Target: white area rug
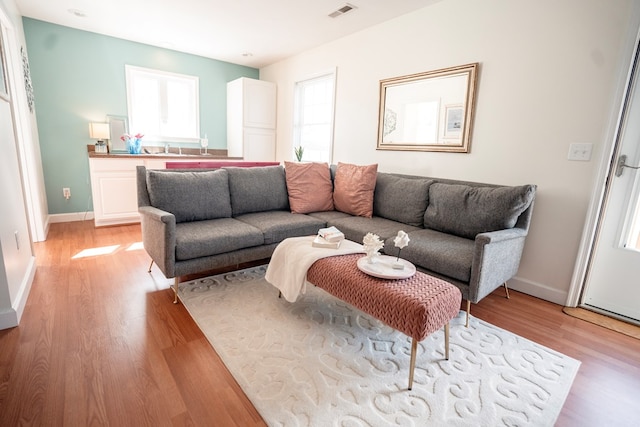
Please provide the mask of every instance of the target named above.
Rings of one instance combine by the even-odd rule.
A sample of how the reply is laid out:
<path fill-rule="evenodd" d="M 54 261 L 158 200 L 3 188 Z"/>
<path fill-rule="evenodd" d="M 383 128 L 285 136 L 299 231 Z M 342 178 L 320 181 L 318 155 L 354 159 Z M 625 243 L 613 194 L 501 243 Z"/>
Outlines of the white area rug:
<path fill-rule="evenodd" d="M 470 327 L 464 328 L 464 312 L 451 322 L 450 361 L 444 360 L 444 333 L 439 330 L 419 344 L 413 390 L 407 391 L 411 339 L 313 286 L 293 304 L 278 298 L 278 290 L 263 279 L 266 265 L 180 284 L 180 299 L 266 422 L 272 426 L 505 426 L 552 426 L 562 407 L 579 366 L 580 362 L 472 317 Z"/>

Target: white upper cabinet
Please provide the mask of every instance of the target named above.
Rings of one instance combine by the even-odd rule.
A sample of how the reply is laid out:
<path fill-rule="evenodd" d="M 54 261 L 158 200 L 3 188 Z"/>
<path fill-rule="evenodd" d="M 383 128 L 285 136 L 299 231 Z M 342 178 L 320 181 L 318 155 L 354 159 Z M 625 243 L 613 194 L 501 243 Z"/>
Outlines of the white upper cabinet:
<path fill-rule="evenodd" d="M 250 161 L 275 161 L 276 98 L 276 87 L 275 83 L 247 78 L 240 78 L 227 83 L 227 148 L 229 157 L 240 157 Z"/>

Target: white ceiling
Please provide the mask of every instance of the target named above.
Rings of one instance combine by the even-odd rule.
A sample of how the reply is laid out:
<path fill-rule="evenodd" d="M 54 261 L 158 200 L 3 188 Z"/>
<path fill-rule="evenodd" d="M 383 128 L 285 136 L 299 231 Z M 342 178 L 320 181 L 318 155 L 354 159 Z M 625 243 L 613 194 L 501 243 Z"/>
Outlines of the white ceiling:
<path fill-rule="evenodd" d="M 292 0 L 15 0 L 23 16 L 70 27 L 248 66 L 260 68 L 301 52 L 396 17 L 433 4 L 440 0 Z M 357 8 L 337 18 L 329 18 L 330 14 L 348 3 Z"/>

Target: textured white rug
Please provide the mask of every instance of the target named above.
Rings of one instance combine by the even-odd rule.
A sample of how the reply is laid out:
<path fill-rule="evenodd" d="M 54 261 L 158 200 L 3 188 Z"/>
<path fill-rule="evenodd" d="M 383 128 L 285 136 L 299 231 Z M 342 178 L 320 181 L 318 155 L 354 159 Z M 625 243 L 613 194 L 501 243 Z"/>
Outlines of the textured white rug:
<path fill-rule="evenodd" d="M 272 426 L 500 426 L 552 426 L 560 411 L 579 367 L 580 362 L 472 317 L 470 327 L 465 329 L 463 311 L 451 324 L 450 361 L 443 360 L 444 344 L 443 330 L 433 334 L 419 344 L 413 390 L 407 391 L 411 339 L 313 286 L 293 304 L 278 298 L 278 291 L 264 280 L 265 266 L 188 282 L 180 285 L 180 299 L 266 422 Z"/>

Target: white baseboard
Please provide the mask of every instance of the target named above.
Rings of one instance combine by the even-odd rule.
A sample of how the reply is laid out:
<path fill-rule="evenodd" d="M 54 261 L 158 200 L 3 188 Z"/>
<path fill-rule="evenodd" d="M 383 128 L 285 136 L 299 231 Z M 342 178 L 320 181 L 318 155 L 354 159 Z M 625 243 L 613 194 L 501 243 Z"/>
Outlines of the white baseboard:
<path fill-rule="evenodd" d="M 509 288 L 532 296 L 564 306 L 567 300 L 568 291 L 562 291 L 555 289 L 543 284 L 530 281 L 518 277 L 514 277 L 508 281 Z"/>
<path fill-rule="evenodd" d="M 12 328 L 18 326 L 18 319 L 16 311 L 12 308 L 4 310 L 0 310 L 0 330 Z"/>
<path fill-rule="evenodd" d="M 86 212 L 82 212 L 59 214 L 53 214 L 49 215 L 48 223 L 54 223 L 71 222 L 78 221 L 91 220 L 95 218 L 93 212 L 88 211 Z"/>
<path fill-rule="evenodd" d="M 26 304 L 33 282 L 37 268 L 36 259 L 34 255 L 31 259 L 29 263 L 28 270 L 18 292 L 16 299 L 13 305 L 17 315 L 18 324 L 24 311 Z"/>
<path fill-rule="evenodd" d="M 34 279 L 37 266 L 35 257 L 31 257 L 27 271 L 20 286 L 16 299 L 12 304 L 12 307 L 8 309 L 0 311 L 0 330 L 6 329 L 18 326 L 26 304 Z"/>

